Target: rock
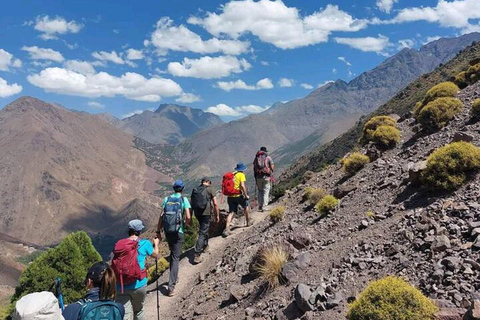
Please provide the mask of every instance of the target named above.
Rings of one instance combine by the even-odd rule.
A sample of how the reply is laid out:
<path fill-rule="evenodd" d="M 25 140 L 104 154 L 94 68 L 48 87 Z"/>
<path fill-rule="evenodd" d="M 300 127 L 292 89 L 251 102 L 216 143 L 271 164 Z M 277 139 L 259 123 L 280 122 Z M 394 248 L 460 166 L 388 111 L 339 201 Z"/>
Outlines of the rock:
<path fill-rule="evenodd" d="M 480 320 L 480 300 L 474 299 L 472 302 L 470 307 L 467 313 L 467 320 Z"/>
<path fill-rule="evenodd" d="M 480 271 L 480 263 L 476 262 L 475 260 L 469 259 L 464 259 L 464 263 L 467 264 L 468 264 L 475 270 Z"/>
<path fill-rule="evenodd" d="M 282 269 L 282 277 L 289 282 L 297 282 L 299 278 L 299 276 L 298 274 L 300 270 L 299 269 L 295 263 L 290 261 L 285 264 Z"/>
<path fill-rule="evenodd" d="M 370 142 L 366 147 L 366 152 L 365 154 L 369 157 L 371 162 L 375 161 L 376 160 L 381 157 L 382 153 L 377 147 L 374 143 Z"/>
<path fill-rule="evenodd" d="M 314 305 L 311 304 L 309 300 L 312 293 L 311 288 L 303 283 L 299 283 L 301 284 L 298 284 L 295 290 L 295 301 L 299 309 L 300 309 L 305 312 L 314 310 Z"/>
<path fill-rule="evenodd" d="M 409 173 L 408 179 L 410 183 L 414 184 L 418 184 L 420 179 L 421 173 L 426 169 L 427 165 L 427 161 L 426 160 L 415 163 L 412 162 L 408 163 L 408 175 Z"/>
<path fill-rule="evenodd" d="M 436 315 L 436 319 L 441 320 L 463 320 L 463 318 L 467 310 L 466 309 L 456 308 L 440 308 Z"/>
<path fill-rule="evenodd" d="M 299 250 L 303 249 L 307 247 L 311 244 L 311 236 L 308 234 L 296 232 L 292 235 L 291 235 L 287 241 L 295 247 L 295 248 Z"/>
<path fill-rule="evenodd" d="M 432 250 L 441 252 L 451 248 L 451 246 L 450 241 L 448 237 L 444 235 L 440 235 L 435 237 L 431 247 L 433 249 Z"/>
<path fill-rule="evenodd" d="M 333 190 L 333 196 L 337 198 L 338 199 L 340 199 L 344 197 L 357 189 L 357 186 L 353 185 L 349 184 L 351 185 L 341 185 L 337 187 Z"/>
<path fill-rule="evenodd" d="M 330 297 L 327 299 L 326 306 L 327 309 L 332 309 L 340 305 L 341 299 L 342 301 L 342 297 L 341 295 L 337 293 L 334 297 Z"/>
<path fill-rule="evenodd" d="M 309 252 L 305 252 L 300 254 L 296 257 L 294 262 L 297 267 L 301 270 L 307 269 L 311 264 L 311 255 Z"/>
<path fill-rule="evenodd" d="M 231 301 L 233 301 L 237 302 L 242 300 L 243 298 L 243 290 L 242 286 L 238 285 L 232 285 L 229 290 L 230 298 Z"/>
<path fill-rule="evenodd" d="M 248 307 L 245 310 L 246 317 L 247 316 L 253 317 L 254 316 L 256 312 L 254 308 Z"/>
<path fill-rule="evenodd" d="M 462 141 L 469 142 L 473 141 L 474 137 L 473 135 L 463 132 L 459 132 L 461 131 L 457 132 L 456 132 L 453 137 L 452 142 L 457 142 Z"/>
<path fill-rule="evenodd" d="M 200 272 L 198 275 L 198 283 L 200 283 L 204 281 L 205 281 L 206 277 L 206 274 L 204 272 Z"/>

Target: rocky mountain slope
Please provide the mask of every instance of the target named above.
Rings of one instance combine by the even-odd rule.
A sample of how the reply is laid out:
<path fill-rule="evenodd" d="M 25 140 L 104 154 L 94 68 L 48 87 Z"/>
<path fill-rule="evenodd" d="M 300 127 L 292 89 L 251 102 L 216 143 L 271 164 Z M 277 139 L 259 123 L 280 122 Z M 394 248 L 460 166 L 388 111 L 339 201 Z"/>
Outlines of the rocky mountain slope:
<path fill-rule="evenodd" d="M 231 168 L 237 161 L 251 162 L 256 149 L 265 144 L 271 151 L 287 145 L 280 154 L 283 158 L 283 164 L 289 164 L 303 152 L 314 146 L 326 143 L 345 131 L 363 115 L 375 110 L 421 74 L 427 73 L 439 65 L 446 62 L 474 41 L 480 40 L 480 33 L 473 33 L 458 38 L 438 40 L 424 46 L 419 50 L 405 48 L 372 70 L 362 74 L 348 83 L 340 80 L 317 89 L 304 98 L 281 104 L 263 113 L 249 116 L 243 119 L 218 126 L 213 129 L 201 131 L 177 146 L 175 150 L 176 158 L 181 158 L 188 164 L 185 170 L 190 177 L 205 175 L 216 176 Z M 315 133 L 315 143 L 301 140 Z"/>
<path fill-rule="evenodd" d="M 223 123 L 223 122 L 217 115 L 193 108 L 171 104 L 161 104 L 157 110 L 153 112 L 148 110 L 124 119 L 117 123 L 117 127 L 127 132 L 148 142 L 158 144 L 176 144 L 191 136 L 197 132 L 204 129 L 210 128 Z"/>
<path fill-rule="evenodd" d="M 396 147 L 383 153 L 352 177 L 346 177 L 341 165 L 335 164 L 318 173 L 313 174 L 306 182 L 291 189 L 278 203 L 286 207 L 285 219 L 275 224 L 265 220 L 237 236 L 234 243 L 229 242 L 220 260 L 204 274 L 199 275 L 197 284 L 186 294 L 176 300 L 175 307 L 182 319 L 311 319 L 334 320 L 344 319 L 348 304 L 370 281 L 392 274 L 404 277 L 443 307 L 449 307 L 449 312 L 461 314 L 470 303 L 472 293 L 479 289 L 480 259 L 478 228 L 480 221 L 480 176 L 472 176 L 467 183 L 452 193 L 433 193 L 414 185 L 414 164 L 425 159 L 432 151 L 453 141 L 469 141 L 480 146 L 480 122 L 471 123 L 469 113 L 472 101 L 480 96 L 480 82 L 461 91 L 458 96 L 467 107 L 447 126 L 432 134 L 417 134 L 415 120 L 406 115 L 400 119 L 398 126 L 401 132 L 401 141 Z M 285 246 L 291 257 L 282 270 L 287 283 L 274 289 L 268 289 L 262 280 L 252 275 L 252 265 L 259 249 L 270 246 Z M 340 198 L 340 203 L 333 213 L 322 217 L 302 198 L 307 187 L 322 188 Z M 308 305 L 307 299 L 315 297 L 310 303 L 312 310 L 305 313 L 299 309 L 298 304 Z M 303 289 L 301 294 L 294 294 L 299 283 Z M 462 319 L 458 317 L 442 319 Z"/>
<path fill-rule="evenodd" d="M 133 213 L 126 209 L 131 201 L 138 199 L 148 204 L 157 201 L 149 196 L 149 191 L 154 191 L 155 181 L 171 181 L 167 177 L 146 166 L 144 154 L 133 147 L 132 136 L 114 128 L 96 117 L 88 114 L 75 112 L 29 97 L 23 97 L 11 103 L 0 111 L 0 190 L 0 228 L 7 234 L 28 242 L 40 244 L 53 244 L 71 231 L 81 229 L 91 233 L 104 233 L 117 234 L 122 230 L 117 227 L 130 217 L 140 214 L 149 222 L 154 210 Z"/>

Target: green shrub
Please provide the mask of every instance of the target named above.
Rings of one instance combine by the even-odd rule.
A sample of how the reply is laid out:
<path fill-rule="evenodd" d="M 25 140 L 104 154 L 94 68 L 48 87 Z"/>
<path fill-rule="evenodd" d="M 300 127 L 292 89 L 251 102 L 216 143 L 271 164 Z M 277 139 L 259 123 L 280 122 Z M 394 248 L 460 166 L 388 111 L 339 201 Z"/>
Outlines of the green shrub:
<path fill-rule="evenodd" d="M 454 190 L 463 184 L 470 175 L 476 172 L 480 169 L 480 149 L 472 144 L 465 142 L 454 142 L 438 149 L 431 154 L 427 159 L 427 166 L 421 176 L 423 184 L 431 189 Z"/>
<path fill-rule="evenodd" d="M 479 79 L 480 81 L 480 63 L 478 63 L 474 65 L 469 67 L 469 68 L 466 72 L 466 77 L 467 81 L 471 84 L 476 83 Z"/>
<path fill-rule="evenodd" d="M 169 262 L 163 257 L 158 259 L 158 274 L 156 271 L 156 267 L 153 261 L 153 265 L 148 268 L 147 276 L 148 280 L 148 284 L 150 284 L 156 281 L 163 273 L 165 271 L 169 268 Z"/>
<path fill-rule="evenodd" d="M 272 210 L 269 215 L 271 222 L 274 223 L 280 222 L 284 218 L 285 210 L 286 210 L 284 206 L 278 206 Z"/>
<path fill-rule="evenodd" d="M 370 210 L 366 212 L 365 215 L 367 218 L 371 218 L 375 217 L 375 212 L 374 212 Z"/>
<path fill-rule="evenodd" d="M 416 103 L 414 108 L 413 109 L 413 115 L 416 119 L 418 116 L 418 115 L 422 109 L 423 107 L 423 103 L 420 101 Z"/>
<path fill-rule="evenodd" d="M 448 97 L 455 97 L 456 95 L 459 91 L 460 90 L 458 86 L 452 82 L 444 82 L 436 85 L 429 90 L 427 92 L 423 100 L 422 104 L 425 106 L 430 102 L 436 100 L 437 98 Z"/>
<path fill-rule="evenodd" d="M 468 81 L 466 77 L 466 73 L 464 70 L 456 75 L 454 79 L 454 83 L 461 89 L 463 89 L 467 87 L 468 85 Z"/>
<path fill-rule="evenodd" d="M 195 216 L 195 215 L 192 214 L 192 223 L 189 225 L 185 227 L 184 237 L 184 241 L 182 243 L 182 252 L 184 252 L 195 246 L 198 237 L 198 233 L 199 223 Z"/>
<path fill-rule="evenodd" d="M 343 167 L 345 172 L 350 175 L 352 175 L 356 173 L 363 168 L 366 164 L 370 162 L 370 161 L 369 157 L 358 152 L 354 152 L 347 158 L 344 161 Z"/>
<path fill-rule="evenodd" d="M 18 285 L 12 298 L 13 303 L 23 296 L 29 293 L 41 291 L 47 291 L 51 289 L 55 278 L 60 277 L 62 280 L 62 286 L 65 302 L 68 303 L 82 298 L 85 293 L 85 287 L 84 280 L 89 267 L 95 262 L 103 260 L 100 255 L 93 246 L 91 240 L 87 234 L 81 230 L 70 234 L 57 246 L 44 252 L 27 267 L 20 277 Z"/>
<path fill-rule="evenodd" d="M 315 188 L 310 187 L 306 187 L 302 196 L 302 202 L 307 202 L 305 201 L 309 200 L 311 194 L 314 189 Z"/>
<path fill-rule="evenodd" d="M 426 320 L 433 319 L 438 309 L 433 302 L 422 294 L 419 290 L 400 278 L 390 276 L 383 279 L 370 283 L 353 303 L 349 306 L 349 310 L 347 314 L 347 319 L 352 320 Z"/>
<path fill-rule="evenodd" d="M 272 197 L 275 199 L 277 199 L 284 196 L 286 193 L 286 187 L 275 185 L 272 191 Z"/>
<path fill-rule="evenodd" d="M 417 119 L 424 129 L 428 131 L 435 131 L 443 127 L 448 124 L 448 122 L 452 120 L 456 114 L 462 110 L 464 106 L 460 100 L 456 98 L 444 97 L 446 98 L 439 98 L 427 104 L 420 112 Z"/>
<path fill-rule="evenodd" d="M 386 125 L 389 126 L 396 127 L 396 121 L 392 117 L 386 116 L 375 116 L 370 119 L 364 126 L 361 141 L 366 142 L 371 141 L 373 137 L 373 133 L 375 132 L 378 127 Z"/>
<path fill-rule="evenodd" d="M 337 205 L 338 205 L 339 201 L 338 199 L 331 195 L 327 195 L 321 200 L 317 203 L 316 207 L 316 211 L 322 214 L 327 214 L 334 210 Z"/>
<path fill-rule="evenodd" d="M 475 99 L 473 103 L 470 110 L 470 114 L 471 118 L 473 121 L 477 121 L 480 120 L 480 99 Z"/>
<path fill-rule="evenodd" d="M 285 282 L 285 279 L 281 276 L 282 269 L 285 264 L 288 260 L 289 256 L 285 249 L 279 245 L 274 247 L 266 248 L 260 252 L 260 258 L 258 263 L 254 267 L 255 271 L 268 286 L 268 287 L 272 289 Z"/>
<path fill-rule="evenodd" d="M 311 188 L 310 192 L 309 193 L 309 199 L 308 197 L 309 202 L 311 205 L 315 205 L 327 195 L 327 192 L 322 188 Z"/>
<path fill-rule="evenodd" d="M 388 148 L 393 147 L 400 141 L 400 132 L 397 128 L 389 126 L 384 125 L 377 128 L 378 129 L 374 132 L 372 141 L 384 148 Z"/>

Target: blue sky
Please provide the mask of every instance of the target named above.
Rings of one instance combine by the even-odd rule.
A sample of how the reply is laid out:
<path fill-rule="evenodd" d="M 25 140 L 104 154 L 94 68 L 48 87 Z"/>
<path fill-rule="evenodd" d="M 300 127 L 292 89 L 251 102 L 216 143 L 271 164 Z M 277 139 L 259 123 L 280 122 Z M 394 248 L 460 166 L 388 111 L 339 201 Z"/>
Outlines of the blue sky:
<path fill-rule="evenodd" d="M 57 102 L 69 108 L 95 113 L 108 112 L 120 118 L 132 113 L 155 108 L 161 103 L 175 103 L 204 109 L 230 119 L 261 111 L 278 101 L 286 101 L 303 97 L 325 82 L 340 79 L 347 81 L 376 65 L 405 46 L 416 48 L 437 37 L 454 36 L 480 30 L 480 0 L 440 1 L 436 0 L 414 1 L 410 0 L 324 1 L 312 0 L 262 1 L 128 0 L 105 1 L 93 0 L 74 1 L 52 0 L 17 0 L 4 3 L 0 23 L 0 108 L 23 95 L 29 95 L 51 102 Z"/>

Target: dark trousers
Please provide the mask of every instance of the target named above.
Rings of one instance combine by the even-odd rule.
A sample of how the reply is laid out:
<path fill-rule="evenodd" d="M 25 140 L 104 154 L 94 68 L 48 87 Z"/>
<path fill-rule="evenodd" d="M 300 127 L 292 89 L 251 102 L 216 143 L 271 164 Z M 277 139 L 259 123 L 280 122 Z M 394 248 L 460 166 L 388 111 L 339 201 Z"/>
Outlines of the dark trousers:
<path fill-rule="evenodd" d="M 199 223 L 199 228 L 198 237 L 195 248 L 195 254 L 200 255 L 208 244 L 209 234 L 210 220 L 210 216 L 208 215 L 195 214 L 196 217 Z"/>
<path fill-rule="evenodd" d="M 173 233 L 171 234 L 167 233 L 166 236 L 170 251 L 170 255 L 169 259 L 170 267 L 169 265 L 170 271 L 168 287 L 170 289 L 174 289 L 178 279 L 179 264 L 180 258 L 182 251 L 182 244 L 184 237 L 184 233 Z"/>

